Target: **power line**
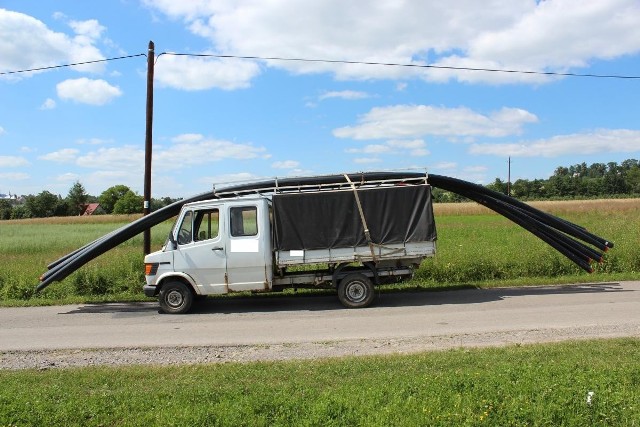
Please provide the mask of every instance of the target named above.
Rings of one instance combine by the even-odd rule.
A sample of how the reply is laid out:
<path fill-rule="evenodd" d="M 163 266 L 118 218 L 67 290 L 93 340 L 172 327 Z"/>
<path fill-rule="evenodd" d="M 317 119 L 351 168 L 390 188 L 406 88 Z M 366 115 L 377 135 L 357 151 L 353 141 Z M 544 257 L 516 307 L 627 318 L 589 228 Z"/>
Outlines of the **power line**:
<path fill-rule="evenodd" d="M 462 67 L 438 65 L 362 61 L 298 58 L 273 57 L 209 54 L 197 54 L 166 52 L 162 52 L 157 56 L 156 60 L 163 55 L 197 57 L 208 57 L 226 59 L 263 60 L 315 63 L 356 65 L 369 65 L 395 67 L 448 70 L 457 71 L 488 72 L 500 73 L 534 75 L 569 77 L 601 78 L 616 79 L 640 79 L 640 76 L 636 75 L 603 74 L 577 73 L 504 69 L 491 68 Z M 19 70 L 0 72 L 0 75 L 8 75 L 70 67 L 133 58 L 147 55 L 144 53 L 131 55 L 67 64 Z"/>
<path fill-rule="evenodd" d="M 0 72 L 0 75 L 7 75 L 23 73 L 48 70 L 62 68 L 91 64 L 105 62 L 113 61 L 131 58 L 143 56 L 147 56 L 144 52 L 139 54 L 109 58 L 104 59 L 81 62 L 77 63 L 65 64 L 50 66 L 28 69 L 18 70 L 12 71 Z"/>
<path fill-rule="evenodd" d="M 225 59 L 267 60 L 283 61 L 317 63 L 340 64 L 389 66 L 398 67 L 433 69 L 439 69 L 461 71 L 492 72 L 503 73 L 537 75 L 571 77 L 605 78 L 614 79 L 640 79 L 640 76 L 634 75 L 612 75 L 592 74 L 570 73 L 520 70 L 485 68 L 463 67 L 436 65 L 394 63 L 361 61 L 338 60 L 322 59 L 298 58 L 271 57 L 231 55 L 209 54 L 193 54 L 183 53 L 163 52 L 158 55 L 158 58 L 163 55 L 201 57 L 211 57 Z"/>

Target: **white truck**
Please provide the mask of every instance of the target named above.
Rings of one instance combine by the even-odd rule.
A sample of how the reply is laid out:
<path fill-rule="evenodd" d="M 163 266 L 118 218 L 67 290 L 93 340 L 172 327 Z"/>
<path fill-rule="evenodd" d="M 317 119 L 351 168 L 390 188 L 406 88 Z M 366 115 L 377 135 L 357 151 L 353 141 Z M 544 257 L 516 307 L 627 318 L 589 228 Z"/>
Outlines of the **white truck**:
<path fill-rule="evenodd" d="M 409 278 L 422 260 L 435 254 L 436 231 L 432 208 L 431 187 L 425 182 L 394 180 L 371 183 L 353 183 L 347 178 L 346 183 L 302 188 L 273 188 L 269 193 L 239 194 L 216 193 L 217 198 L 185 204 L 182 208 L 163 248 L 145 257 L 145 295 L 158 298 L 162 312 L 177 314 L 189 312 L 195 297 L 245 291 L 256 292 L 280 291 L 287 288 L 334 288 L 344 306 L 351 308 L 368 307 L 375 298 L 374 286 Z"/>

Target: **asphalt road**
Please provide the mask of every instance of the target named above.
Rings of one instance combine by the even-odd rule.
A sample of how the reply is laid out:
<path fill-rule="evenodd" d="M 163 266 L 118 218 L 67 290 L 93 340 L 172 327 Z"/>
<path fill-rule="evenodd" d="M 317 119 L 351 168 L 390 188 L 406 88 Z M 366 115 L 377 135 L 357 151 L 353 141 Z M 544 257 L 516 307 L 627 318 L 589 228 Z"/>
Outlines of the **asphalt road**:
<path fill-rule="evenodd" d="M 356 341 L 363 343 L 389 340 L 407 344 L 447 342 L 457 345 L 495 344 L 597 337 L 640 336 L 640 281 L 560 286 L 460 290 L 441 292 L 403 292 L 382 294 L 372 308 L 351 310 L 342 308 L 335 296 L 252 297 L 228 299 L 210 299 L 199 302 L 192 313 L 185 315 L 160 315 L 155 302 L 0 309 L 0 352 L 39 350 L 201 346 L 255 346 Z"/>

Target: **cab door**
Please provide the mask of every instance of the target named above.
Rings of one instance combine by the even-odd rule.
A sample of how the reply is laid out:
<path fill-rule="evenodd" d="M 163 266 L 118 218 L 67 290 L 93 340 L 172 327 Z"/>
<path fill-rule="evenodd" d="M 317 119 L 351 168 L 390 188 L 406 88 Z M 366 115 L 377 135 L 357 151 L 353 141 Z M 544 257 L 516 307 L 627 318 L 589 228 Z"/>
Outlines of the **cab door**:
<path fill-rule="evenodd" d="M 228 217 L 227 222 L 229 227 L 227 251 L 227 267 L 228 285 L 230 291 L 258 291 L 269 290 L 271 286 L 271 249 L 268 205 L 264 200 L 243 203 L 234 203 L 228 207 Z"/>
<path fill-rule="evenodd" d="M 177 248 L 174 252 L 174 271 L 184 273 L 190 276 L 198 288 L 198 293 L 203 295 L 224 293 L 228 292 L 226 271 L 227 265 L 225 242 L 223 226 L 224 211 L 222 205 L 214 205 L 210 206 L 194 208 L 184 213 L 175 237 Z"/>

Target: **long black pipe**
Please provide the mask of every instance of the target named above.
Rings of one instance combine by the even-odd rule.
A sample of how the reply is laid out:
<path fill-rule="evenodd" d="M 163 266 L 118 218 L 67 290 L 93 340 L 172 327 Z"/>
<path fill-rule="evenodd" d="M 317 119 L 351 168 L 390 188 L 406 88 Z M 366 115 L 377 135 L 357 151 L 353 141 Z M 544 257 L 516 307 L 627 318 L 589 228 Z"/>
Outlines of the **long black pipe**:
<path fill-rule="evenodd" d="M 466 197 L 476 201 L 500 214 L 533 234 L 545 242 L 583 269 L 590 273 L 593 271 L 588 262 L 588 258 L 572 250 L 560 242 L 562 239 L 561 235 L 555 235 L 543 232 L 534 226 L 532 222 L 523 217 L 519 212 L 509 208 L 506 204 L 496 201 L 484 195 L 470 191 L 461 193 Z"/>
<path fill-rule="evenodd" d="M 564 232 L 596 246 L 604 248 L 613 248 L 613 243 L 586 231 L 583 227 L 539 210 L 516 199 L 505 195 L 482 186 L 454 178 L 437 175 L 430 175 L 429 180 L 433 186 L 450 191 L 455 192 L 461 188 L 468 190 L 475 190 L 477 193 L 490 195 L 492 197 L 524 210 L 539 218 L 539 220 Z"/>

